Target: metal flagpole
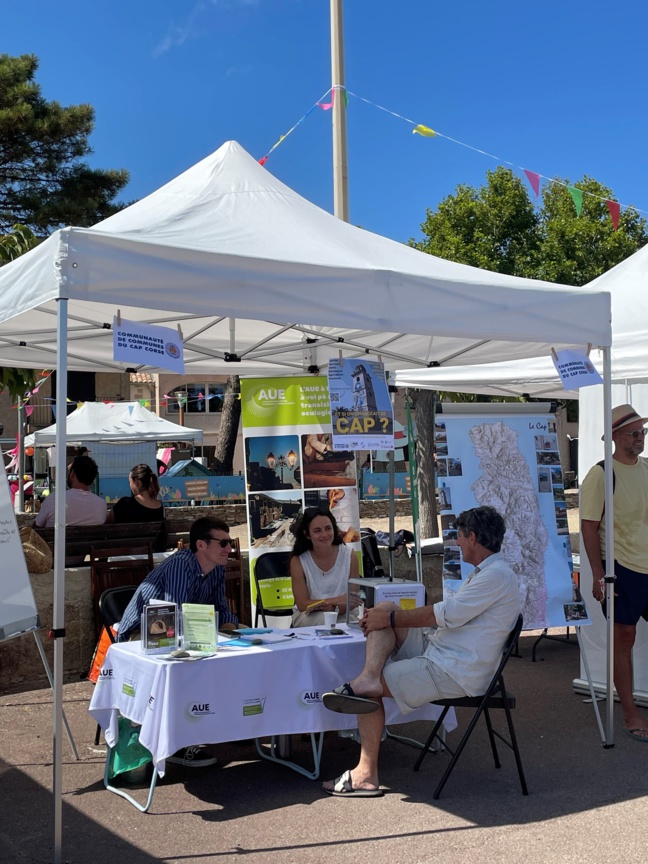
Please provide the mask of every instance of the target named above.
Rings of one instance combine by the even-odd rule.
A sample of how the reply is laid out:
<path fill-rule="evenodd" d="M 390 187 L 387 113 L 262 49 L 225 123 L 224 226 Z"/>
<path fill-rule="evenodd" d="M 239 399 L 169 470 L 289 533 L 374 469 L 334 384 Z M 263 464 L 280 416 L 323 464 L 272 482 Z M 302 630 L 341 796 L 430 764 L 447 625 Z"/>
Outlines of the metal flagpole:
<path fill-rule="evenodd" d="M 347 223 L 349 220 L 347 149 L 346 118 L 346 100 L 344 68 L 343 20 L 342 0 L 330 0 L 331 40 L 332 91 L 333 157 L 334 204 L 334 215 Z"/>
<path fill-rule="evenodd" d="M 59 298 L 57 308 L 57 370 L 56 393 L 57 414 L 56 421 L 56 451 L 55 455 L 56 475 L 55 502 L 54 594 L 52 637 L 54 644 L 53 727 L 53 791 L 54 813 L 54 864 L 61 864 L 62 828 L 62 738 L 63 716 L 63 652 L 64 622 L 66 514 L 66 486 L 67 468 L 66 464 L 67 388 L 67 318 L 68 300 Z"/>
<path fill-rule="evenodd" d="M 605 747 L 614 747 L 614 599 L 614 549 L 613 516 L 613 490 L 614 478 L 612 457 L 611 380 L 611 349 L 606 346 L 603 350 L 604 381 L 603 390 L 605 490 L 605 509 L 606 573 L 605 577 L 607 622 L 607 670 L 606 739 Z"/>

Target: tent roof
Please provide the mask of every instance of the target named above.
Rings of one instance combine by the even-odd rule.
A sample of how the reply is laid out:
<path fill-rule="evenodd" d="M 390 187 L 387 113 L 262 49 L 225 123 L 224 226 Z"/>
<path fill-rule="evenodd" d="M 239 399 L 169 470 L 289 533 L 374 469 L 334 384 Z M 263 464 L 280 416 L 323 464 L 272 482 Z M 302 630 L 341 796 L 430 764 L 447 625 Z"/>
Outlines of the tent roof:
<path fill-rule="evenodd" d="M 324 365 L 330 356 L 379 354 L 388 368 L 453 362 L 468 363 L 504 359 L 514 350 L 517 356 L 538 356 L 551 345 L 610 344 L 609 298 L 604 290 L 587 291 L 498 274 L 439 259 L 342 222 L 296 194 L 274 177 L 235 142 L 230 142 L 162 188 L 91 229 L 68 228 L 58 231 L 30 253 L 0 268 L 0 365 L 49 368 L 56 364 L 56 298 L 68 298 L 68 367 L 73 370 L 123 371 L 125 365 L 113 362 L 111 322 L 118 308 L 123 318 L 182 327 L 187 373 L 262 374 L 302 373 L 310 365 Z M 237 355 L 243 362 L 227 362 L 227 355 Z M 155 371 L 156 367 L 142 363 L 139 369 Z"/>
<path fill-rule="evenodd" d="M 634 384 L 647 381 L 646 346 L 648 338 L 648 244 L 585 286 L 583 290 L 598 288 L 611 291 L 612 324 L 611 383 Z M 515 396 L 523 394 L 544 398 L 578 398 L 578 390 L 564 391 L 550 356 L 520 361 L 515 358 L 504 362 L 461 366 L 450 365 L 436 369 L 403 369 L 395 374 L 396 385 L 403 386 L 499 396 Z M 602 358 L 595 351 L 590 357 L 602 373 Z"/>
<path fill-rule="evenodd" d="M 156 415 L 142 406 L 139 402 L 100 403 L 86 402 L 67 417 L 67 442 L 83 442 L 170 441 L 185 441 L 192 440 L 202 444 L 203 431 L 178 425 Z M 46 428 L 37 431 L 25 439 L 26 446 L 49 446 L 56 443 L 56 423 Z"/>

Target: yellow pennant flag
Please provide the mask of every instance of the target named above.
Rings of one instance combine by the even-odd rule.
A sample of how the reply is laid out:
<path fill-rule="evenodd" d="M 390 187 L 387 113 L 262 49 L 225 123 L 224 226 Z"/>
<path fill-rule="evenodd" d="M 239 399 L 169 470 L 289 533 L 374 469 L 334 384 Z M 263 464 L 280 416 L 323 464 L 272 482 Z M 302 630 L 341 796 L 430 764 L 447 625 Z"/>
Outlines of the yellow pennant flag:
<path fill-rule="evenodd" d="M 419 134 L 425 137 L 433 137 L 436 135 L 435 131 L 424 125 L 420 124 L 413 129 L 413 134 Z"/>

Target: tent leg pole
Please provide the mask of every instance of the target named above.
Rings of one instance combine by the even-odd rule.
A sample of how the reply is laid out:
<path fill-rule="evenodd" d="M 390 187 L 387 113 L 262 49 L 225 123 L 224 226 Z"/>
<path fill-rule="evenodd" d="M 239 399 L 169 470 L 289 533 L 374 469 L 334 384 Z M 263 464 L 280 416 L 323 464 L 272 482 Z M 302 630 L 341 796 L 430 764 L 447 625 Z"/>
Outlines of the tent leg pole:
<path fill-rule="evenodd" d="M 54 831 L 53 864 L 62 864 L 62 788 L 63 668 L 64 603 L 65 589 L 65 556 L 66 472 L 67 380 L 67 319 L 68 299 L 58 299 L 57 304 L 57 367 L 56 398 L 57 410 L 55 463 L 56 467 L 55 514 L 54 583 L 53 624 L 54 645 L 53 724 L 53 781 Z"/>
<path fill-rule="evenodd" d="M 613 504 L 613 484 L 611 402 L 611 349 L 606 346 L 603 350 L 604 381 L 603 388 L 605 480 L 605 503 L 606 569 L 607 637 L 607 671 L 606 736 L 605 747 L 614 747 L 614 563 Z"/>

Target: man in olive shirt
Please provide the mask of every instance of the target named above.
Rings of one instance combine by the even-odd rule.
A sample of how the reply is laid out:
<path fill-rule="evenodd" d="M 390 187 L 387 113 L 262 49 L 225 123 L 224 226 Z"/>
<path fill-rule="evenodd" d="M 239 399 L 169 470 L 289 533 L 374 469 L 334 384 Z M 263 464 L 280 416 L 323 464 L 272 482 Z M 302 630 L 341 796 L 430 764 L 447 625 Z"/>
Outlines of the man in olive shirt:
<path fill-rule="evenodd" d="M 636 740 L 648 743 L 648 726 L 634 702 L 633 687 L 632 650 L 635 642 L 637 621 L 648 607 L 648 460 L 639 457 L 643 452 L 648 418 L 642 418 L 628 403 L 612 409 L 612 422 L 614 489 L 614 571 L 616 578 L 614 612 L 614 682 L 623 711 L 625 730 Z M 605 599 L 605 581 L 604 471 L 599 463 L 591 468 L 581 486 L 581 529 L 586 553 L 592 569 L 594 599 L 602 603 Z"/>

